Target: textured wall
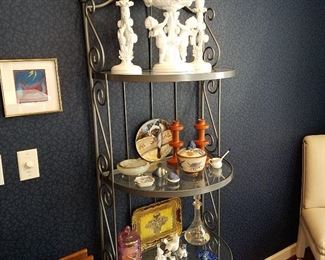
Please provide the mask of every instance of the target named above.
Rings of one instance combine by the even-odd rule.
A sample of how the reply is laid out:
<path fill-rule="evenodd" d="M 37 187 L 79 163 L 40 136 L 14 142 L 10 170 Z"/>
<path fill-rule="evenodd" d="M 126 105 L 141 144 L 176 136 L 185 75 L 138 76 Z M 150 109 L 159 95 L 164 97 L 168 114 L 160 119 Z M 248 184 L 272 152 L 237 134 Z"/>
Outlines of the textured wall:
<path fill-rule="evenodd" d="M 222 65 L 234 67 L 237 71 L 236 78 L 224 81 L 223 102 L 223 151 L 230 147 L 232 151 L 229 157 L 235 168 L 235 180 L 222 192 L 222 235 L 232 248 L 235 259 L 262 259 L 293 243 L 296 239 L 299 205 L 301 168 L 300 163 L 302 137 L 307 134 L 325 132 L 325 121 L 321 114 L 325 110 L 324 72 L 324 31 L 321 26 L 325 21 L 324 5 L 321 0 L 311 1 L 259 1 L 255 0 L 239 1 L 211 1 L 207 3 L 216 9 L 217 18 L 214 27 L 222 48 Z M 50 259 L 87 245 L 94 253 L 98 247 L 98 235 L 96 221 L 97 210 L 94 171 L 94 161 L 89 108 L 89 99 L 85 69 L 82 23 L 78 1 L 18 0 L 0 4 L 0 57 L 5 58 L 38 57 L 58 57 L 64 113 L 7 119 L 0 115 L 0 152 L 3 157 L 6 185 L 0 188 L 0 259 Z M 41 173 L 41 179 L 19 183 L 15 154 L 16 150 L 38 147 Z M 147 101 L 139 102 L 148 96 L 148 86 L 134 84 L 129 89 L 132 136 L 140 124 L 149 117 Z M 180 88 L 180 113 L 187 129 L 191 129 L 196 115 L 191 105 L 196 92 L 193 85 Z M 172 119 L 172 106 L 169 102 L 172 92 L 171 86 L 156 89 L 156 117 Z M 106 21 L 116 19 L 105 11 L 101 14 L 107 18 L 98 20 L 103 35 L 111 40 L 104 45 L 112 53 L 116 53 L 115 25 Z M 121 87 L 113 83 L 112 94 L 113 116 L 118 119 L 121 115 Z M 145 66 L 145 55 L 141 55 L 146 40 L 142 37 L 136 47 L 136 63 Z M 143 8 L 138 0 L 134 12 L 136 26 L 141 34 Z M 119 137 L 122 122 L 117 122 L 113 132 L 115 139 Z M 191 138 L 194 130 L 187 132 L 183 139 Z M 113 57 L 109 62 L 114 64 L 117 58 Z M 121 150 L 116 144 L 114 150 Z M 119 212 L 125 210 L 120 205 Z"/>
<path fill-rule="evenodd" d="M 56 57 L 58 61 L 63 107 L 64 112 L 52 114 L 5 119 L 1 100 L 0 125 L 0 153 L 2 155 L 6 186 L 0 186 L 0 259 L 55 259 L 70 252 L 87 246 L 92 252 L 97 252 L 98 245 L 96 188 L 93 161 L 93 147 L 91 133 L 88 90 L 86 72 L 82 23 L 80 6 L 78 1 L 14 0 L 16 1 L 0 1 L 0 58 L 23 58 Z M 41 178 L 20 183 L 16 160 L 16 151 L 31 148 L 38 148 L 40 172 Z"/>

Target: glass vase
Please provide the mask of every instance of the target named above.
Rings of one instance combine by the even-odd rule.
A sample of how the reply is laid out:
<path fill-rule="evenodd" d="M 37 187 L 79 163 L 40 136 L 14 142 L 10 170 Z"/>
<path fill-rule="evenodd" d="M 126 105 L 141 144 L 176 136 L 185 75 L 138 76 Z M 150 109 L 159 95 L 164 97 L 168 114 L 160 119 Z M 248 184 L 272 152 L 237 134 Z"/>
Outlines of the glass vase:
<path fill-rule="evenodd" d="M 200 200 L 200 196 L 196 196 L 195 195 L 193 204 L 194 212 L 194 217 L 193 221 L 189 227 L 185 232 L 184 236 L 186 241 L 190 244 L 197 246 L 201 246 L 207 243 L 210 239 L 210 235 L 202 220 L 201 215 L 201 208 L 202 204 Z"/>

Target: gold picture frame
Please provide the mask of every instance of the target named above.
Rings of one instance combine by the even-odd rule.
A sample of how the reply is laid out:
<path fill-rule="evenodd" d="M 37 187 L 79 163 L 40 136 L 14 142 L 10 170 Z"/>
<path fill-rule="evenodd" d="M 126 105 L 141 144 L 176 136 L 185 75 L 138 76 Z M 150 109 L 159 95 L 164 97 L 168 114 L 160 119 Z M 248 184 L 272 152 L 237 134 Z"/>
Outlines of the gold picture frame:
<path fill-rule="evenodd" d="M 167 200 L 166 200 L 143 207 L 139 208 L 134 211 L 132 218 L 132 229 L 136 231 L 139 235 L 141 240 L 141 249 L 144 250 L 153 247 L 158 244 L 161 240 L 170 236 L 171 235 L 176 233 L 180 235 L 182 231 L 182 217 L 181 202 L 180 198 L 172 198 Z"/>
<path fill-rule="evenodd" d="M 47 58 L 45 59 L 24 59 L 0 60 L 0 82 L 1 86 L 4 111 L 5 117 L 10 117 L 30 115 L 47 113 L 60 112 L 62 111 L 62 107 L 57 60 L 56 58 Z"/>

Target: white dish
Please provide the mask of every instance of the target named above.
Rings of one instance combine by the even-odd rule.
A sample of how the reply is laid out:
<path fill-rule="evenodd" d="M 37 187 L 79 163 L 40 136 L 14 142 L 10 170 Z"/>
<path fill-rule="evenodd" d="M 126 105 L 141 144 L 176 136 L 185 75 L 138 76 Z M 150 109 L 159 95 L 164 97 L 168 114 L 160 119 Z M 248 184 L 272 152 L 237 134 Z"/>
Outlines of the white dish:
<path fill-rule="evenodd" d="M 147 187 L 149 187 L 153 185 L 155 181 L 155 179 L 153 177 L 149 176 L 139 176 L 134 179 L 134 181 L 138 186 L 142 188 Z"/>
<path fill-rule="evenodd" d="M 130 159 L 122 161 L 121 162 L 117 164 L 117 170 L 123 174 L 130 176 L 135 176 L 140 175 L 147 171 L 149 168 L 150 164 L 147 162 L 141 159 Z"/>

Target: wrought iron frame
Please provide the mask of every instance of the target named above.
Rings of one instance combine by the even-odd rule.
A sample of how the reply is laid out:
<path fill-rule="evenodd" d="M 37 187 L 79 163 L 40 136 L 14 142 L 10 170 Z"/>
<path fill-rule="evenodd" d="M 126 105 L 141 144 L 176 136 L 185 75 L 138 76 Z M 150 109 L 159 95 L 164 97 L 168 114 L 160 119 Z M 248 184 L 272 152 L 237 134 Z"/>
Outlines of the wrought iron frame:
<path fill-rule="evenodd" d="M 113 157 L 111 117 L 109 80 L 117 80 L 110 73 L 105 71 L 106 55 L 102 42 L 92 19 L 98 9 L 104 8 L 115 2 L 115 0 L 106 0 L 98 3 L 94 0 L 80 0 L 82 7 L 88 67 L 88 72 L 89 82 L 92 99 L 92 107 L 95 145 L 96 149 L 96 159 L 99 213 L 100 219 L 101 255 L 102 259 L 106 260 L 117 259 L 118 254 L 117 249 L 116 206 L 114 180 L 114 168 Z M 126 81 L 133 81 L 135 77 L 141 82 L 148 82 L 150 91 L 150 112 L 151 118 L 154 118 L 154 95 L 153 82 L 163 82 L 170 81 L 171 76 L 174 86 L 174 120 L 178 119 L 178 82 L 196 80 L 200 86 L 198 87 L 200 103 L 198 109 L 201 118 L 205 118 L 205 114 L 208 114 L 213 131 L 206 134 L 209 143 L 207 147 L 209 152 L 221 155 L 221 107 L 222 79 L 229 78 L 234 76 L 234 70 L 230 69 L 218 69 L 221 53 L 219 44 L 211 28 L 211 23 L 215 17 L 214 9 L 208 8 L 204 18 L 211 41 L 206 46 L 204 52 L 204 59 L 212 63 L 213 70 L 219 72 L 219 74 L 215 72 L 198 77 L 194 76 L 176 76 L 178 75 L 160 76 L 154 75 L 149 72 L 146 76 L 134 76 L 129 79 L 120 75 L 122 83 L 125 132 L 125 139 L 126 157 L 129 158 L 130 150 L 128 129 L 127 92 Z M 215 191 L 206 193 L 212 204 L 212 210 L 203 207 L 203 218 L 205 223 L 211 232 L 215 233 L 219 239 L 218 248 L 219 260 L 220 258 L 220 247 L 222 238 L 220 236 L 220 189 Z M 210 97 L 217 96 L 215 99 L 217 103 L 217 123 L 210 105 Z M 152 43 L 149 39 L 149 67 L 152 68 Z M 132 195 L 129 193 L 129 211 L 131 216 L 132 202 Z M 147 15 L 152 13 L 152 8 L 146 8 Z M 189 13 L 194 13 L 194 9 L 186 8 Z M 203 196 L 203 206 L 205 196 Z"/>

